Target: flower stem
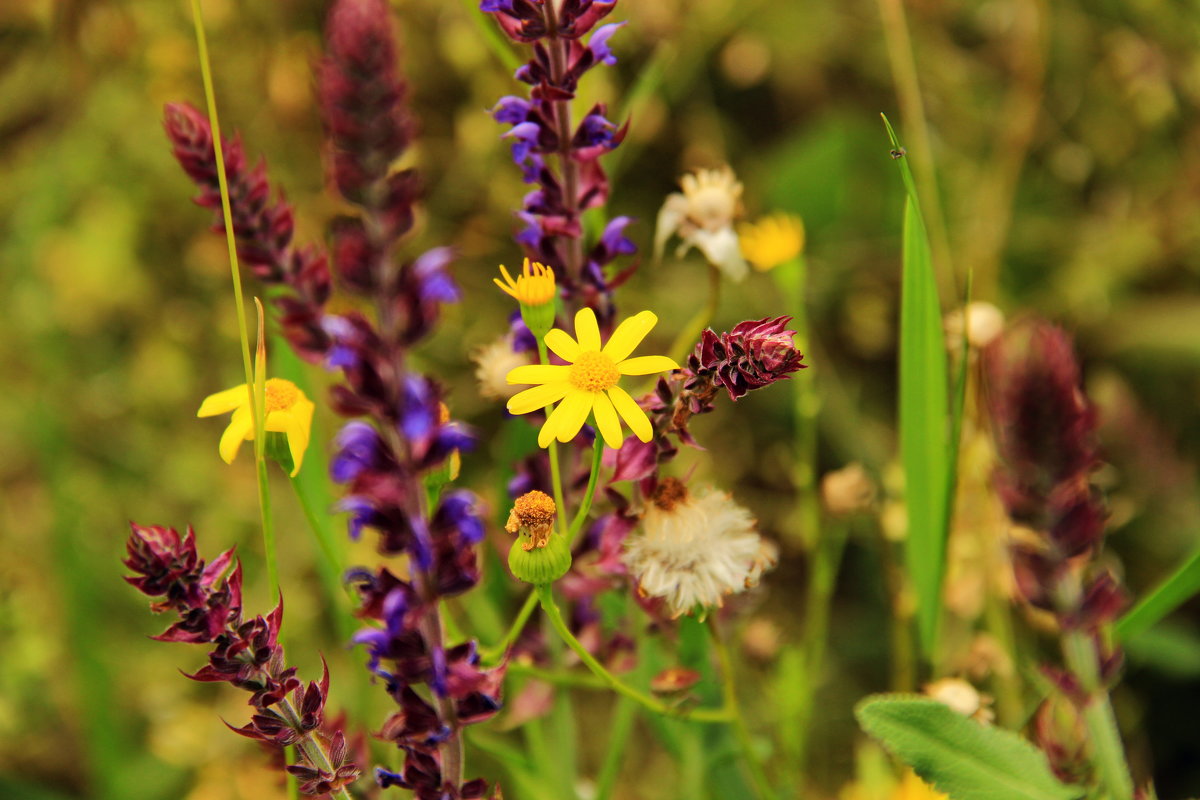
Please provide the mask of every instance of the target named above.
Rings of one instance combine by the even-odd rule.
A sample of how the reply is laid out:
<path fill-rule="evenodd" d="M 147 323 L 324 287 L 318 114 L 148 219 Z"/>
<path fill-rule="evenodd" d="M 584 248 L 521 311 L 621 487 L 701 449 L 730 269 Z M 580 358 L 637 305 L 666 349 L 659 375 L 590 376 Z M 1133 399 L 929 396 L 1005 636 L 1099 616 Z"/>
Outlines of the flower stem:
<path fill-rule="evenodd" d="M 801 685 L 802 699 L 799 705 L 799 718 L 791 722 L 798 727 L 798 752 L 793 754 L 798 768 L 804 771 L 816 693 L 821 688 L 828 640 L 828 632 L 833 592 L 847 537 L 846 521 L 839 521 L 827 527 L 811 552 L 810 571 L 806 596 L 804 632 L 802 651 L 805 679 Z"/>
<path fill-rule="evenodd" d="M 1091 758 L 1102 793 L 1112 800 L 1131 800 L 1134 790 L 1109 694 L 1100 678 L 1095 647 L 1091 637 L 1084 631 L 1072 630 L 1063 632 L 1062 645 L 1066 665 L 1078 680 L 1086 696 L 1083 702 L 1082 711 L 1092 748 Z"/>
<path fill-rule="evenodd" d="M 552 481 L 552 489 L 557 510 L 558 526 L 561 534 L 566 535 L 565 508 L 564 496 L 559 461 L 557 442 L 553 440 L 549 443 L 548 452 Z M 539 363 L 544 365 L 549 363 L 547 347 L 542 340 L 538 340 Z M 546 410 L 547 417 L 553 412 L 555 405 L 549 405 Z"/>
<path fill-rule="evenodd" d="M 551 584 L 540 584 L 535 587 L 535 591 L 544 612 L 554 630 L 592 672 L 603 680 L 616 692 L 659 714 L 704 722 L 729 722 L 732 713 L 726 708 L 685 711 L 668 706 L 657 699 L 628 685 L 615 676 L 596 660 L 569 630 L 554 600 Z"/>
<path fill-rule="evenodd" d="M 335 773 L 335 768 L 317 734 L 311 732 L 306 735 L 304 740 L 298 742 L 295 746 L 314 767 L 331 774 Z M 288 698 L 284 697 L 280 702 L 280 711 L 286 722 L 295 730 L 301 730 L 299 717 Z M 351 796 L 346 788 L 341 788 L 332 796 L 351 800 Z"/>
<path fill-rule="evenodd" d="M 763 766 L 756 753 L 751 735 L 738 701 L 736 680 L 733 667 L 733 660 L 727 643 L 720 630 L 714 614 L 708 617 L 709 626 L 718 656 L 722 677 L 725 707 L 729 709 L 733 729 L 745 765 L 759 797 L 774 799 L 775 794 L 765 773 Z"/>
<path fill-rule="evenodd" d="M 603 453 L 604 445 L 602 438 L 597 431 L 593 447 L 593 455 L 587 487 L 585 493 L 580 502 L 580 506 L 571 524 L 567 534 L 567 542 L 568 546 L 572 545 L 581 529 L 585 523 L 592 504 L 594 494 L 600 470 L 600 465 Z"/>
<path fill-rule="evenodd" d="M 536 592 L 531 591 L 522 606 L 505 636 L 494 646 L 483 650 L 481 657 L 485 663 L 494 664 L 511 646 L 519 636 L 532 613 L 538 604 L 538 598 Z"/>
<path fill-rule="evenodd" d="M 678 363 L 684 363 L 687 357 L 699 339 L 703 330 L 710 325 L 715 316 L 719 305 L 721 278 L 721 274 L 718 268 L 709 264 L 709 292 L 706 304 L 681 330 L 671 346 L 670 351 L 671 358 Z"/>

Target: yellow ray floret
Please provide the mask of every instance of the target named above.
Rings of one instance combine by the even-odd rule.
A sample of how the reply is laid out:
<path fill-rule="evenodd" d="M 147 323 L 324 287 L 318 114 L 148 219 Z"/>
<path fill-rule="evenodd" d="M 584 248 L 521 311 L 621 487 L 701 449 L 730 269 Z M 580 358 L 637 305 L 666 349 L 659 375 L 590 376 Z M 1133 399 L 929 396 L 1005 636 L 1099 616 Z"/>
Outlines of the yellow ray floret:
<path fill-rule="evenodd" d="M 656 315 L 647 310 L 623 321 L 603 345 L 596 317 L 591 308 L 583 308 L 575 316 L 575 338 L 558 328 L 549 331 L 543 339 L 547 347 L 565 361 L 567 365 L 526 365 L 510 370 L 506 379 L 509 384 L 538 384 L 509 398 L 507 409 L 514 414 L 530 413 L 554 403 L 559 403 L 549 415 L 539 434 L 539 446 L 546 447 L 555 439 L 565 443 L 574 438 L 591 415 L 605 444 L 611 448 L 620 448 L 623 438 L 621 428 L 622 419 L 642 442 L 649 442 L 653 434 L 650 420 L 629 394 L 617 384 L 622 375 L 647 375 L 680 368 L 676 362 L 665 356 L 628 357 L 657 323 Z"/>
<path fill-rule="evenodd" d="M 801 217 L 784 213 L 778 213 L 765 217 L 755 224 L 747 223 L 740 225 L 738 231 L 742 254 L 758 271 L 766 271 L 796 258 L 803 250 L 805 242 L 805 231 Z"/>
<path fill-rule="evenodd" d="M 531 306 L 544 305 L 553 301 L 556 294 L 556 284 L 553 269 L 538 262 L 532 262 L 526 257 L 522 271 L 514 281 L 504 265 L 499 266 L 504 282 L 497 278 L 492 279 L 500 289 L 524 305 Z"/>
<path fill-rule="evenodd" d="M 269 432 L 280 432 L 286 435 L 293 462 L 292 476 L 298 474 L 310 437 L 311 424 L 315 406 L 295 384 L 283 379 L 273 378 L 265 381 L 265 429 Z M 207 396 L 196 414 L 199 418 L 233 412 L 231 419 L 220 440 L 219 453 L 224 462 L 231 464 L 239 451 L 242 442 L 254 439 L 253 405 L 249 386 L 244 384 Z"/>

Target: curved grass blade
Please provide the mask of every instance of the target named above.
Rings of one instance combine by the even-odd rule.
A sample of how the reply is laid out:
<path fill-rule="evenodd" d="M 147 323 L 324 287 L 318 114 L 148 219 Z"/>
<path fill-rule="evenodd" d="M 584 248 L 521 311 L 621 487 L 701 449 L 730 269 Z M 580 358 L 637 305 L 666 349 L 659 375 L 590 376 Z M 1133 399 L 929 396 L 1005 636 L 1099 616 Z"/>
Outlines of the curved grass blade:
<path fill-rule="evenodd" d="M 913 179 L 904 152 L 887 118 L 883 117 L 892 145 L 892 158 L 897 161 L 907 192 L 904 216 L 899 368 L 899 426 L 909 528 L 905 545 L 906 570 L 913 585 L 917 602 L 916 618 L 921 649 L 927 658 L 933 653 L 937 636 L 954 463 L 949 438 L 948 370 L 941 311 L 929 243 Z"/>

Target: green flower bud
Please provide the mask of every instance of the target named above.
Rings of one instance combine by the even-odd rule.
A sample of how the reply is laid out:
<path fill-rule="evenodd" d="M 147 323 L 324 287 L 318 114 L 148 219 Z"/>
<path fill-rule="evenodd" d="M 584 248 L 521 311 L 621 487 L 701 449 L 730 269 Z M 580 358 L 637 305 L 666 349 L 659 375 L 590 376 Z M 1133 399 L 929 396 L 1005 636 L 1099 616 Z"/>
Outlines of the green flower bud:
<path fill-rule="evenodd" d="M 505 527 L 508 532 L 518 536 L 509 553 L 509 567 L 514 576 L 525 582 L 536 584 L 546 584 L 558 579 L 569 570 L 572 560 L 569 548 L 563 536 L 553 531 L 557 511 L 554 500 L 544 493 L 535 490 L 517 498 Z"/>

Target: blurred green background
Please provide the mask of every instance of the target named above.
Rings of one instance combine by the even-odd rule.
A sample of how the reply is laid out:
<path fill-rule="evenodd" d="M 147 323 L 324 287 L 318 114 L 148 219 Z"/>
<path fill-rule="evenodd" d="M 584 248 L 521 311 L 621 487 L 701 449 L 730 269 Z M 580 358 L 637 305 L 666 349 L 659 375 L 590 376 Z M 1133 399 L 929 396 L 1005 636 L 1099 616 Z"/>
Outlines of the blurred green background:
<path fill-rule="evenodd" d="M 0 4 L 0 386 L 0 798 L 253 798 L 276 790 L 257 752 L 214 719 L 243 720 L 243 698 L 177 676 L 200 665 L 201 650 L 146 640 L 163 627 L 119 576 L 127 521 L 196 527 L 208 556 L 237 542 L 248 569 L 248 606 L 266 610 L 251 460 L 226 468 L 215 454 L 221 424 L 193 418 L 202 397 L 242 380 L 224 247 L 169 153 L 160 123 L 164 102 L 203 103 L 188 6 L 177 0 L 10 0 Z M 1166 574 L 1197 544 L 1196 452 L 1200 436 L 1200 5 L 1162 0 L 912 0 L 906 6 L 944 210 L 945 249 L 958 271 L 975 270 L 975 294 L 1015 316 L 1043 314 L 1076 332 L 1109 463 L 1101 475 L 1113 513 L 1110 544 L 1136 593 Z M 631 22 L 614 39 L 619 65 L 589 74 L 583 93 L 633 117 L 628 140 L 610 160 L 614 187 L 607 212 L 638 217 L 632 236 L 648 254 L 656 211 L 684 169 L 731 164 L 745 184 L 748 216 L 786 209 L 806 220 L 815 367 L 822 379 L 822 468 L 858 460 L 882 476 L 894 455 L 895 364 L 901 191 L 878 114 L 887 112 L 910 142 L 914 133 L 898 106 L 879 5 L 868 0 L 795 3 L 758 0 L 624 0 L 613 19 Z M 452 243 L 465 296 L 420 358 L 448 382 L 455 413 L 492 432 L 503 418 L 499 404 L 479 397 L 467 352 L 500 334 L 508 308 L 490 284 L 498 263 L 518 264 L 511 211 L 525 190 L 487 111 L 499 96 L 523 91 L 484 40 L 473 2 L 407 0 L 393 3 L 421 139 L 406 159 L 423 171 L 428 191 L 410 251 Z M 246 3 L 204 1 L 222 123 L 269 160 L 272 178 L 296 207 L 300 240 L 317 240 L 339 205 L 323 188 L 322 132 L 312 93 L 325 1 Z M 1139 774 L 1156 775 L 1162 797 L 1200 793 L 1200 754 L 1189 709 L 1200 708 L 1200 607 L 1194 605 L 1132 651 L 1117 704 Z M 794 508 L 788 465 L 791 394 L 783 387 L 697 421 L 696 433 L 719 458 L 689 453 L 685 458 L 756 511 L 764 531 L 784 540 Z M 822 781 L 832 795 L 851 774 L 854 700 L 886 685 L 885 598 L 869 541 L 852 545 L 838 600 L 831 656 L 840 669 L 821 712 Z M 285 482 L 276 485 L 289 629 L 324 632 L 288 651 L 311 677 L 323 648 L 338 674 L 355 674 L 313 586 L 313 550 Z M 661 346 L 703 300 L 700 261 L 647 263 L 623 292 L 625 310 L 655 309 Z M 768 276 L 756 275 L 725 294 L 715 327 L 786 311 Z M 767 581 L 767 612 L 787 636 L 802 593 L 804 560 L 785 544 L 784 563 Z M 483 464 L 486 446 L 466 470 L 495 510 L 504 504 Z M 320 410 L 319 449 L 335 421 Z M 638 756 L 630 768 L 652 771 L 653 757 Z M 326 376 L 309 372 L 319 402 Z"/>

